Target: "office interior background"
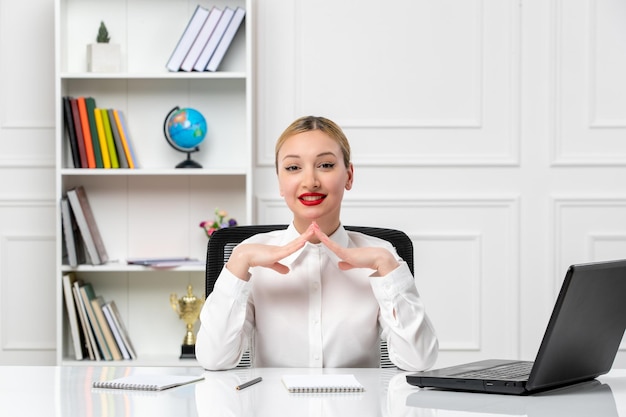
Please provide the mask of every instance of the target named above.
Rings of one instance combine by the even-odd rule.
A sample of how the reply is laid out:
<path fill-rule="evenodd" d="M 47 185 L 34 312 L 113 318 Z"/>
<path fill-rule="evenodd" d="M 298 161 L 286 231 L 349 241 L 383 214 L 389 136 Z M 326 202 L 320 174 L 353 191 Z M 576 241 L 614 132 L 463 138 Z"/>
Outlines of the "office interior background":
<path fill-rule="evenodd" d="M 480 0 L 305 1 L 255 0 L 248 19 L 254 19 L 253 101 L 253 223 L 286 223 L 291 219 L 277 191 L 273 159 L 274 140 L 294 118 L 310 114 L 326 116 L 341 124 L 352 143 L 355 168 L 355 187 L 345 195 L 343 223 L 403 229 L 415 245 L 416 282 L 440 337 L 439 366 L 488 357 L 534 359 L 564 274 L 569 264 L 626 257 L 626 2 L 619 0 Z M 56 356 L 56 264 L 55 137 L 55 90 L 54 0 L 0 2 L 0 364 L 54 364 Z M 170 310 L 165 292 L 162 324 L 176 342 L 183 335 L 180 321 Z M 179 3 L 191 15 L 196 4 L 211 5 L 211 1 L 166 0 Z M 170 45 L 163 45 L 163 66 L 177 41 L 172 37 Z M 617 365 L 626 366 L 625 342 L 618 355 Z M 237 217 L 238 207 L 228 208 Z"/>

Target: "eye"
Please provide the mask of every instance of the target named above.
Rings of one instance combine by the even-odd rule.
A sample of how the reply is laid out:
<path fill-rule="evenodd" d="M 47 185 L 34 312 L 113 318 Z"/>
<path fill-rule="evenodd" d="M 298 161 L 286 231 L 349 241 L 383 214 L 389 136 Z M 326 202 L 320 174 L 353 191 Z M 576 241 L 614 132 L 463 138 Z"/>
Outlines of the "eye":
<path fill-rule="evenodd" d="M 330 170 L 330 169 L 334 168 L 335 164 L 336 163 L 330 162 L 325 162 L 318 165 L 318 167 L 322 169 Z"/>
<path fill-rule="evenodd" d="M 296 165 L 288 165 L 284 167 L 285 171 L 289 172 L 293 172 L 298 170 L 300 168 Z"/>

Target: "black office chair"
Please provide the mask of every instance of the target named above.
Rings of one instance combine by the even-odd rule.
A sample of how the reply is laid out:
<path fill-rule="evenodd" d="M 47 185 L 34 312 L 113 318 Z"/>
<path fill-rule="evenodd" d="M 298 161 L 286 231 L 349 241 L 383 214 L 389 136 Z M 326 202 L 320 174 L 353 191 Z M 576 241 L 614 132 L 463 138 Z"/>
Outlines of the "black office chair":
<path fill-rule="evenodd" d="M 224 265 L 228 260 L 235 246 L 244 240 L 254 235 L 271 231 L 286 229 L 288 225 L 282 224 L 280 225 L 265 225 L 239 226 L 220 229 L 214 232 L 208 242 L 206 264 L 205 297 L 209 296 L 213 290 L 216 281 Z M 414 275 L 414 257 L 412 241 L 404 232 L 394 229 L 358 226 L 344 226 L 346 230 L 359 232 L 389 241 L 395 248 L 398 254 L 407 264 L 412 274 Z M 381 341 L 381 368 L 392 368 L 396 366 L 389 359 L 386 341 Z M 251 363 L 250 352 L 245 352 L 237 367 L 248 367 Z"/>

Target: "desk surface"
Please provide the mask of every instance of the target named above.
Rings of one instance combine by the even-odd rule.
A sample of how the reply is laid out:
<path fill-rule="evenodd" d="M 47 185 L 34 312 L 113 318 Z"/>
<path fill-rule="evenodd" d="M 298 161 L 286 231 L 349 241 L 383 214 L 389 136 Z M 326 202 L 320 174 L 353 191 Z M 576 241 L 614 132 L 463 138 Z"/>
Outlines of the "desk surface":
<path fill-rule="evenodd" d="M 133 416 L 174 416 L 178 417 L 241 416 L 328 416 L 332 417 L 369 416 L 393 417 L 400 416 L 506 416 L 510 415 L 535 417 L 562 415 L 586 417 L 626 417 L 626 370 L 616 370 L 592 382 L 528 397 L 516 397 L 486 394 L 472 394 L 419 389 L 406 383 L 405 372 L 385 369 L 326 369 L 322 370 L 262 368 L 216 372 L 206 372 L 197 368 L 98 367 L 81 366 L 77 367 L 3 366 L 0 370 L 0 406 L 3 415 L 23 415 L 26 408 L 29 415 L 68 417 Z M 342 394 L 289 394 L 280 381 L 283 374 L 322 373 L 353 373 L 366 389 L 364 393 Z M 110 390 L 95 390 L 91 388 L 93 381 L 110 379 L 136 373 L 205 375 L 205 379 L 200 382 L 156 393 L 150 392 Z M 235 390 L 236 385 L 258 376 L 264 377 L 262 382 L 240 391 Z"/>

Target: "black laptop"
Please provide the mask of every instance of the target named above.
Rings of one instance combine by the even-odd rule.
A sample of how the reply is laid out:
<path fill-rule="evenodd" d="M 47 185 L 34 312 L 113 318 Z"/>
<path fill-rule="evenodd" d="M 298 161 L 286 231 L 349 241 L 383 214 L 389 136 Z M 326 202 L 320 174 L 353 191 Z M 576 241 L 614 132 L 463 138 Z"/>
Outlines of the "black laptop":
<path fill-rule="evenodd" d="M 464 391 L 524 395 L 593 379 L 608 372 L 611 368 L 626 328 L 626 260 L 619 260 L 575 265 L 569 266 L 535 361 L 487 360 L 445 368 L 410 374 L 406 378 L 408 383 L 422 388 L 427 387 Z"/>

